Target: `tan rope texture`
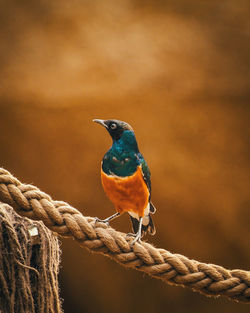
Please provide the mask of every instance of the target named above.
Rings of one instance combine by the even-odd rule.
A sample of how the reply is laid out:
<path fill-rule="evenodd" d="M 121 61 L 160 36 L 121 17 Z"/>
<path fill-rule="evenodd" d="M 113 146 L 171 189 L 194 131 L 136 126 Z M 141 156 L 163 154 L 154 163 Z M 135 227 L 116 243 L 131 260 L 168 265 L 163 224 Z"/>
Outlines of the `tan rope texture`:
<path fill-rule="evenodd" d="M 189 259 L 183 255 L 173 254 L 166 250 L 156 248 L 147 242 L 137 243 L 131 247 L 131 239 L 126 238 L 126 234 L 116 231 L 102 223 L 95 223 L 94 218 L 84 216 L 77 210 L 65 202 L 52 200 L 50 196 L 39 190 L 36 186 L 23 184 L 14 177 L 7 171 L 0 168 L 0 201 L 4 202 L 12 206 L 18 214 L 36 220 L 42 220 L 47 227 L 53 231 L 63 236 L 73 237 L 82 247 L 86 247 L 92 251 L 106 255 L 125 266 L 133 268 L 148 274 L 153 277 L 160 279 L 167 283 L 187 287 L 209 296 L 217 296 L 222 295 L 234 300 L 243 302 L 250 303 L 250 272 L 237 269 L 235 270 L 228 270 L 218 265 L 201 263 L 201 262 Z"/>
<path fill-rule="evenodd" d="M 42 222 L 35 222 L 17 215 L 13 209 L 7 204 L 0 203 L 0 298 L 0 312 L 4 313 L 13 313 L 17 312 L 22 313 L 61 313 L 58 283 L 58 277 L 60 250 L 58 240 Z M 34 236 L 28 230 L 35 227 L 38 231 L 38 235 Z M 32 240 L 36 236 L 36 240 Z"/>

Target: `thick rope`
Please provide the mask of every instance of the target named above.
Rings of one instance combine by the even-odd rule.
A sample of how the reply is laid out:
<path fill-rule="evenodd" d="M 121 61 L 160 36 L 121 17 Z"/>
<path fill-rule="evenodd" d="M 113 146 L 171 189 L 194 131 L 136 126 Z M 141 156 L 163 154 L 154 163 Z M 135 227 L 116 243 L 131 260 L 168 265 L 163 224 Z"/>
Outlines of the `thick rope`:
<path fill-rule="evenodd" d="M 77 240 L 81 247 L 85 247 L 92 251 L 108 256 L 124 266 L 133 268 L 146 273 L 167 283 L 187 287 L 204 294 L 208 296 L 225 296 L 236 301 L 250 303 L 250 272 L 237 269 L 235 270 L 228 270 L 218 265 L 202 263 L 178 254 L 173 254 L 166 250 L 154 248 L 151 244 L 144 242 L 131 246 L 131 238 L 126 238 L 126 234 L 116 231 L 112 228 L 102 223 L 95 223 L 95 219 L 91 217 L 85 217 L 77 210 L 65 202 L 52 200 L 50 196 L 39 190 L 36 186 L 23 184 L 4 169 L 0 168 L 0 201 L 11 205 L 16 211 L 19 214 L 35 220 L 42 220 L 48 228 L 62 236 L 72 237 Z"/>

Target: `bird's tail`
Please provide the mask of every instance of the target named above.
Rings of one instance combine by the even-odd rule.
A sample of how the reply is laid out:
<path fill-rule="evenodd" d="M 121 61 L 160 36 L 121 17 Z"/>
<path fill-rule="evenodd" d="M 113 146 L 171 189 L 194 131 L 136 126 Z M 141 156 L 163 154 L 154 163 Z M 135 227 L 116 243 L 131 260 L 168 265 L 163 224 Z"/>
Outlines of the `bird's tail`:
<path fill-rule="evenodd" d="M 142 236 L 144 236 L 147 232 L 152 235 L 154 235 L 156 232 L 156 228 L 155 228 L 153 220 L 151 214 L 154 214 L 156 210 L 152 203 L 149 203 L 149 213 L 143 217 L 142 226 Z M 139 229 L 139 217 L 134 217 L 130 215 L 132 226 L 134 233 L 137 233 Z"/>

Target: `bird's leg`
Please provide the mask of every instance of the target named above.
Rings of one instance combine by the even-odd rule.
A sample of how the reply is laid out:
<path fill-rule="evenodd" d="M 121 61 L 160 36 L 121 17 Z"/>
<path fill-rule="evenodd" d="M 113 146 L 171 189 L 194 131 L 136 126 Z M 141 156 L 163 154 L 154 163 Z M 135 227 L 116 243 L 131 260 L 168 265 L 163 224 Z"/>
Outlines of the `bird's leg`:
<path fill-rule="evenodd" d="M 133 235 L 133 237 L 135 237 L 131 244 L 132 245 L 133 245 L 138 241 L 140 242 L 141 241 L 142 233 L 142 223 L 143 217 L 140 217 L 139 221 L 139 225 L 138 232 L 135 234 L 127 234 L 129 235 Z"/>
<path fill-rule="evenodd" d="M 119 216 L 120 214 L 121 213 L 117 212 L 116 213 L 107 218 L 103 220 L 98 218 L 99 217 L 95 217 L 95 221 L 96 220 L 95 222 L 100 222 L 104 223 L 108 225 L 109 225 L 109 222 L 113 219 Z"/>

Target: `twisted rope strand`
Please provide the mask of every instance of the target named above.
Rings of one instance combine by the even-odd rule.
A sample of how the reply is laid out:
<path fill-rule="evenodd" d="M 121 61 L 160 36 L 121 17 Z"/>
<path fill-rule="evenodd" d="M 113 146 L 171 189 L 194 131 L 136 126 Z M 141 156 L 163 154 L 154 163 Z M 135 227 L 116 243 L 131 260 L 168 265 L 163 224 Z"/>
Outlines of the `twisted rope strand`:
<path fill-rule="evenodd" d="M 250 272 L 241 270 L 228 270 L 218 265 L 201 263 L 178 254 L 173 254 L 166 250 L 162 249 L 158 249 L 146 242 L 137 243 L 131 247 L 131 238 L 126 238 L 126 234 L 116 231 L 112 228 L 102 223 L 95 223 L 95 219 L 91 217 L 85 217 L 76 209 L 64 202 L 52 200 L 50 196 L 39 190 L 36 186 L 23 184 L 4 169 L 0 168 L 0 201 L 11 205 L 16 211 L 19 214 L 34 220 L 42 220 L 47 227 L 54 232 L 62 236 L 73 237 L 81 246 L 98 253 L 101 253 L 113 259 L 124 266 L 133 268 L 146 273 L 151 276 L 162 280 L 166 283 L 190 288 L 195 291 L 202 293 L 208 296 L 225 296 L 232 300 L 250 303 Z"/>

